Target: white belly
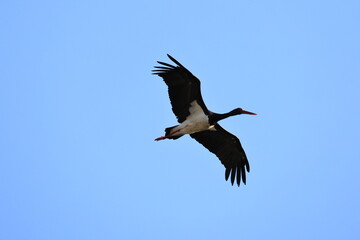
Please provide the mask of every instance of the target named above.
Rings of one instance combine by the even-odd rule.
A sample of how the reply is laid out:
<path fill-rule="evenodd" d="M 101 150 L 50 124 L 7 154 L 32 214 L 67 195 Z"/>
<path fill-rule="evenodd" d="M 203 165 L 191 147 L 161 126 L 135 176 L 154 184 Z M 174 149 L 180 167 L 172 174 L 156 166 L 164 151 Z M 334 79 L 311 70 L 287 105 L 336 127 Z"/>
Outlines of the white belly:
<path fill-rule="evenodd" d="M 211 127 L 208 122 L 208 116 L 204 114 L 203 110 L 202 109 L 198 104 L 196 101 L 193 101 L 190 106 L 189 110 L 190 114 L 186 119 L 186 120 L 172 130 L 171 132 L 174 132 L 173 136 L 183 135 L 186 134 L 190 134 L 201 131 L 207 130 Z"/>

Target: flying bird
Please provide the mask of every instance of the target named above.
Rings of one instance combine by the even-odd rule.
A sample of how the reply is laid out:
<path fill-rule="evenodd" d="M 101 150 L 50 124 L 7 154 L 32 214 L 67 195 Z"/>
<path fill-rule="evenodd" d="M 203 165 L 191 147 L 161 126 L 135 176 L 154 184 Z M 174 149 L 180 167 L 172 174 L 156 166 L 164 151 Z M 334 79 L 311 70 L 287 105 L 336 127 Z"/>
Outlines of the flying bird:
<path fill-rule="evenodd" d="M 246 185 L 246 177 L 245 168 L 248 173 L 250 169 L 248 160 L 239 140 L 236 136 L 227 131 L 217 123 L 221 120 L 236 115 L 245 114 L 256 115 L 256 113 L 246 111 L 241 108 L 237 108 L 227 113 L 221 114 L 215 113 L 209 110 L 206 106 L 201 95 L 200 80 L 196 77 L 175 59 L 168 54 L 167 56 L 176 64 L 176 66 L 166 63 L 158 61 L 162 66 L 154 66 L 153 74 L 160 76 L 164 81 L 168 87 L 168 92 L 172 107 L 172 110 L 180 124 L 175 126 L 169 127 L 165 129 L 165 136 L 154 139 L 157 141 L 167 139 L 177 139 L 186 134 L 188 134 L 211 152 L 214 153 L 225 167 L 225 180 L 231 179 L 231 184 L 233 185 L 236 177 L 236 184 L 239 186 L 241 181 Z"/>

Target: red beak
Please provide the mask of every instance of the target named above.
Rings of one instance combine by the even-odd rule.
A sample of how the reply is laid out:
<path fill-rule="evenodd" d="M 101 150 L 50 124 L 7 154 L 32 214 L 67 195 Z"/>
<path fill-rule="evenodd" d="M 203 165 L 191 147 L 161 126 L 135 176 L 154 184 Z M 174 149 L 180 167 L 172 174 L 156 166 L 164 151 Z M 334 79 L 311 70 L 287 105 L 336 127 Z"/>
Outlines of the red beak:
<path fill-rule="evenodd" d="M 256 115 L 258 114 L 254 113 L 248 111 L 242 110 L 241 114 L 242 113 L 243 114 Z"/>

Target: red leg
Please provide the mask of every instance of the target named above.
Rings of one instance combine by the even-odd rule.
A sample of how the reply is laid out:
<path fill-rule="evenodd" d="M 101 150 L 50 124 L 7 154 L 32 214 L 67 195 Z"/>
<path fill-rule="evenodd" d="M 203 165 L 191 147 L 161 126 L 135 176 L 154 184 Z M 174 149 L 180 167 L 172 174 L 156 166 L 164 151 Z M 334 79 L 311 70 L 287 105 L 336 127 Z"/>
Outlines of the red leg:
<path fill-rule="evenodd" d="M 163 137 L 159 137 L 154 140 L 156 141 L 163 140 L 167 138 L 166 136 L 161 136 Z"/>
<path fill-rule="evenodd" d="M 163 140 L 170 137 L 176 133 L 180 131 L 180 129 L 175 131 L 171 134 L 171 135 L 159 137 L 154 140 L 156 141 Z"/>

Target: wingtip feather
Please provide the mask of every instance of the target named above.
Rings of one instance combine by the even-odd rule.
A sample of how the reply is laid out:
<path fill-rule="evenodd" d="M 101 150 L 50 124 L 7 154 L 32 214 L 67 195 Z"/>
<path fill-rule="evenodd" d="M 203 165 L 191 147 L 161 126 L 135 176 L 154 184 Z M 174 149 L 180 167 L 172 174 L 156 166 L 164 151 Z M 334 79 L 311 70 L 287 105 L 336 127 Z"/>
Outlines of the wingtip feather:
<path fill-rule="evenodd" d="M 230 173 L 231 168 L 230 170 L 230 168 L 226 168 L 225 175 L 225 180 L 227 181 L 229 177 Z"/>
<path fill-rule="evenodd" d="M 246 162 L 246 168 L 247 172 L 250 172 L 250 167 L 249 162 Z"/>
<path fill-rule="evenodd" d="M 245 168 L 244 167 L 241 169 L 242 173 L 242 180 L 245 185 L 246 185 L 246 177 Z"/>
<path fill-rule="evenodd" d="M 172 55 L 167 54 L 167 55 L 169 58 L 171 60 L 179 66 L 184 68 L 185 67 L 176 60 L 176 59 L 171 56 Z"/>
<path fill-rule="evenodd" d="M 236 168 L 233 168 L 231 172 L 231 180 L 232 186 L 234 184 L 236 172 Z"/>
<path fill-rule="evenodd" d="M 239 166 L 238 166 L 236 170 L 237 170 L 236 181 L 237 181 L 237 185 L 240 186 L 241 178 L 241 170 Z"/>
<path fill-rule="evenodd" d="M 172 65 L 161 61 L 157 61 L 157 63 L 164 65 L 173 69 L 173 68 L 177 68 L 176 67 Z"/>

